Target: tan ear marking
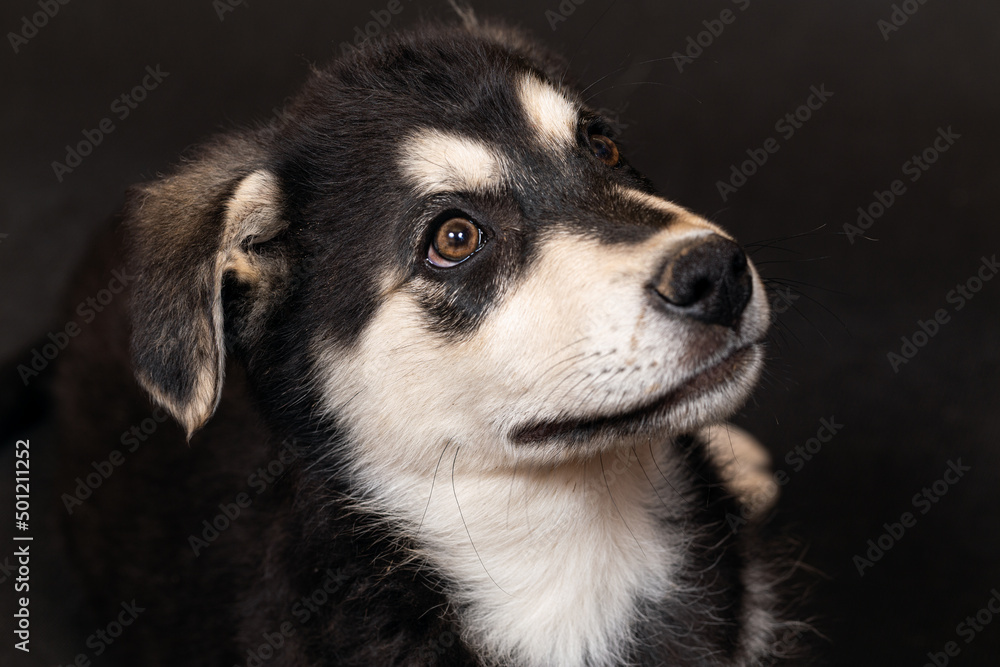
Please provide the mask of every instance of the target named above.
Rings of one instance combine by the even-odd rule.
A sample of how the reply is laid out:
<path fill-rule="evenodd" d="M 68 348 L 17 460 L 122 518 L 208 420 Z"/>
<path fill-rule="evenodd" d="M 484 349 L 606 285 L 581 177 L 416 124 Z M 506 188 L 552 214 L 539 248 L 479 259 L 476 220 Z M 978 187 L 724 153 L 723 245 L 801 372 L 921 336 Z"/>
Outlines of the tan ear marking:
<path fill-rule="evenodd" d="M 275 237 L 284 227 L 280 206 L 280 188 L 275 177 L 270 172 L 259 170 L 250 174 L 243 179 L 227 203 L 224 219 L 224 229 L 219 268 L 222 273 L 234 272 L 239 280 L 246 282 L 257 282 L 261 276 L 260 269 L 253 260 L 253 256 L 244 250 L 245 245 L 263 243 Z"/>
<path fill-rule="evenodd" d="M 223 267 L 223 272 L 231 272 L 235 273 L 238 279 L 243 282 L 256 282 L 260 277 L 260 272 L 250 259 L 246 254 L 241 253 L 230 256 Z"/>
<path fill-rule="evenodd" d="M 211 185 L 218 199 L 227 184 L 222 173 L 209 183 L 197 177 L 212 166 L 204 161 L 191 171 L 154 184 L 133 213 L 132 232 L 138 240 L 132 262 L 145 267 L 133 301 L 133 357 L 136 361 L 136 377 L 154 401 L 169 411 L 190 436 L 211 418 L 221 397 L 225 368 L 225 348 L 222 297 L 222 285 L 225 272 L 232 272 L 243 282 L 260 282 L 262 274 L 261 260 L 246 246 L 272 239 L 284 228 L 281 206 L 281 192 L 276 177 L 262 169 L 244 176 L 226 202 L 222 219 L 213 218 Z M 178 247 L 196 248 L 193 253 L 178 251 Z"/>
<path fill-rule="evenodd" d="M 272 239 L 283 227 L 280 207 L 281 191 L 276 177 L 268 171 L 258 170 L 245 177 L 227 203 L 225 218 L 225 233 L 227 242 L 239 244 L 248 239 L 252 243 L 259 243 Z"/>

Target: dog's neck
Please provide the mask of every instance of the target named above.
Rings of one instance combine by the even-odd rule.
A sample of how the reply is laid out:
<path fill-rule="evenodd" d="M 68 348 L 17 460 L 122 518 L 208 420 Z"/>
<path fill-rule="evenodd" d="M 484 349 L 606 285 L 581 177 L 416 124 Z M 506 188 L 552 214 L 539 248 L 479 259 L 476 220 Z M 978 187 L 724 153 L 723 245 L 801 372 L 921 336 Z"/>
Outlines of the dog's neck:
<path fill-rule="evenodd" d="M 374 490 L 374 502 L 378 509 L 407 525 L 422 557 L 450 583 L 449 594 L 458 606 L 467 636 L 487 655 L 527 667 L 618 664 L 626 651 L 641 601 L 665 597 L 680 559 L 662 519 L 670 502 L 677 502 L 676 493 L 664 477 L 664 462 L 654 447 L 646 446 L 547 467 L 525 465 L 489 471 L 462 466 L 460 448 L 445 449 L 435 469 L 420 473 L 395 471 L 379 478 L 395 480 L 391 486 Z"/>

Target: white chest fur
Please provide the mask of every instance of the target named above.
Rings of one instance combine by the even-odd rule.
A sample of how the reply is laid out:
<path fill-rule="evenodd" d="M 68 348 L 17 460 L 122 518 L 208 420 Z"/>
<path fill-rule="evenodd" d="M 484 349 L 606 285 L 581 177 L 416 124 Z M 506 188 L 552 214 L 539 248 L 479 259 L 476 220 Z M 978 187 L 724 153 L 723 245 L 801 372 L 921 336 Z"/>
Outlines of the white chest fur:
<path fill-rule="evenodd" d="M 592 665 L 615 665 L 626 648 L 639 599 L 658 599 L 670 593 L 671 574 L 678 560 L 657 517 L 667 496 L 653 484 L 660 476 L 649 450 L 547 468 L 509 469 L 493 472 L 472 471 L 462 465 L 461 448 L 447 447 L 436 470 L 423 474 L 382 473 L 372 493 L 380 510 L 398 518 L 420 545 L 422 555 L 453 584 L 450 593 L 461 608 L 466 639 L 492 658 L 529 667 L 578 667 L 589 659 Z"/>

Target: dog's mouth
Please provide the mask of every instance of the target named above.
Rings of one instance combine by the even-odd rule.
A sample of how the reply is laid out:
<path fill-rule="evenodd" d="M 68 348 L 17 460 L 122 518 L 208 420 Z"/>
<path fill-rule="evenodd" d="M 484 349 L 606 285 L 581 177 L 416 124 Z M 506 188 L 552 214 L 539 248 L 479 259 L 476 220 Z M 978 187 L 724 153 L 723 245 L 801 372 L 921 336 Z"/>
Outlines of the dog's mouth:
<path fill-rule="evenodd" d="M 569 444 L 588 441 L 605 436 L 625 436 L 639 433 L 664 424 L 683 407 L 715 391 L 739 384 L 739 380 L 747 375 L 759 361 L 759 344 L 753 343 L 735 350 L 716 363 L 696 373 L 680 385 L 654 399 L 622 413 L 582 418 L 532 423 L 515 429 L 508 436 L 513 443 L 529 445 L 557 441 Z"/>

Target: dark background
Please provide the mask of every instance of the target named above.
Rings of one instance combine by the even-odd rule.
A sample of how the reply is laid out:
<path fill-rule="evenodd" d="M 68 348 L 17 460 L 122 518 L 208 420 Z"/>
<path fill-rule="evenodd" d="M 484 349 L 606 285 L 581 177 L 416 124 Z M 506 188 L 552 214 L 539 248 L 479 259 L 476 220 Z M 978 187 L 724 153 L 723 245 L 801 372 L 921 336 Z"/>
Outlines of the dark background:
<path fill-rule="evenodd" d="M 953 640 L 961 651 L 951 665 L 993 665 L 1000 654 L 1000 618 L 967 641 L 956 626 L 983 608 L 1000 582 L 1000 455 L 997 451 L 1000 280 L 989 281 L 960 311 L 947 295 L 1000 250 L 995 198 L 1000 186 L 998 115 L 1000 104 L 1000 4 L 987 0 L 909 0 L 916 12 L 886 39 L 878 24 L 894 12 L 889 0 L 639 2 L 586 0 L 553 23 L 560 1 L 476 1 L 476 11 L 520 25 L 569 56 L 594 105 L 618 113 L 628 157 L 670 198 L 726 226 L 753 249 L 763 275 L 796 289 L 791 300 L 779 298 L 768 373 L 753 402 L 735 419 L 763 440 L 788 476 L 774 523 L 802 540 L 805 562 L 824 574 L 809 604 L 829 640 L 823 647 L 833 665 L 922 665 Z M 210 0 L 183 3 L 76 0 L 65 5 L 15 53 L 6 37 L 0 47 L 0 285 L 0 359 L 65 326 L 59 299 L 92 234 L 120 204 L 124 188 L 166 169 L 185 148 L 218 130 L 264 119 L 305 79 L 309 65 L 335 56 L 387 3 L 249 2 L 222 14 Z M 33 651 L 3 664 L 64 664 L 84 650 L 86 634 L 59 627 L 78 596 L 65 586 L 55 540 L 36 527 L 40 559 L 33 560 Z M 716 184 L 771 136 L 781 148 L 724 202 Z M 59 183 L 51 165 L 108 116 L 116 128 Z M 847 238 L 844 228 L 897 178 L 907 188 L 861 238 Z M 917 522 L 861 576 L 853 560 L 908 510 Z M 886 358 L 941 308 L 950 318 L 897 373 Z M 142 81 L 147 65 L 170 73 L 124 121 L 110 111 L 113 100 Z M 948 127 L 961 137 L 914 183 L 902 167 Z M 834 95 L 786 140 L 774 123 L 807 101 L 811 86 L 823 86 Z M 911 499 L 959 460 L 971 469 L 923 514 Z M 736 16 L 694 62 L 670 60 L 726 8 Z M 450 13 L 443 0 L 404 0 L 388 31 Z M 823 418 L 844 426 L 797 471 L 785 455 L 817 435 Z M 12 580 L 0 572 L 0 657 L 11 651 Z M 31 430 L 37 484 L 47 476 L 54 436 L 45 425 Z M 0 8 L 0 31 L 22 31 L 22 18 L 40 11 L 35 1 L 15 0 Z M 13 477 L 11 435 L 0 476 Z M 36 508 L 46 502 L 42 487 L 34 486 Z M 12 550 L 0 535 L 0 560 Z M 12 503 L 5 481 L 2 508 Z"/>

